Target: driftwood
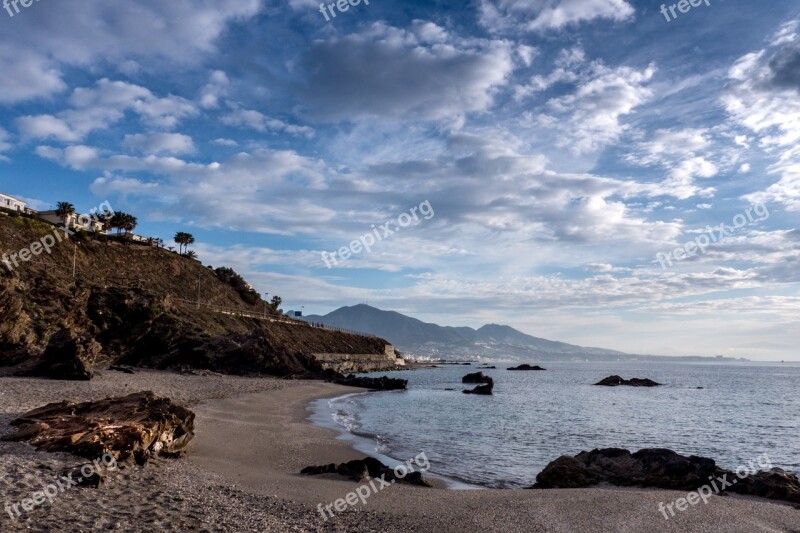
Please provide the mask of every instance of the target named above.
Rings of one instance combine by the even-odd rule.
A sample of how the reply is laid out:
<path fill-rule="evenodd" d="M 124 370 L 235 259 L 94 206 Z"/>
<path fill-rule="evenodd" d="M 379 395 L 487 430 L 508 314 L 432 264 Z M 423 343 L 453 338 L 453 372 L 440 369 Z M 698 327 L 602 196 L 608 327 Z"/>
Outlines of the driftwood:
<path fill-rule="evenodd" d="M 125 462 L 131 459 L 142 466 L 154 455 L 178 456 L 193 437 L 194 412 L 172 403 L 170 399 L 157 397 L 151 392 L 140 392 L 124 397 L 81 403 L 63 402 L 53 403 L 27 413 L 10 423 L 17 428 L 17 432 L 1 439 L 11 441 L 27 441 L 38 450 L 52 452 L 59 451 L 68 452 L 84 458 L 95 459 L 110 453 L 119 462 Z"/>

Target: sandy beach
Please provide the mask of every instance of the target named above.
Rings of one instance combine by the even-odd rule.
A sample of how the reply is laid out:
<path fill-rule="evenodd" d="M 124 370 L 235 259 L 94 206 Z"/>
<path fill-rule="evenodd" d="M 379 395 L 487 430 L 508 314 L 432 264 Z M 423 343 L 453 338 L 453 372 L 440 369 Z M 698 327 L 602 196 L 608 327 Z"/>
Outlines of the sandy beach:
<path fill-rule="evenodd" d="M 340 462 L 364 457 L 329 429 L 315 427 L 308 420 L 308 405 L 313 399 L 340 396 L 354 390 L 326 383 L 212 375 L 200 376 L 143 371 L 133 375 L 106 371 L 90 382 L 68 382 L 13 378 L 0 379 L 0 434 L 8 433 L 10 420 L 29 409 L 60 400 L 84 401 L 149 389 L 186 405 L 197 413 L 196 435 L 187 457 L 179 460 L 158 459 L 144 468 L 130 467 L 111 474 L 101 489 L 74 488 L 58 495 L 53 501 L 12 520 L 6 512 L 0 518 L 0 531 L 100 530 L 139 531 L 411 531 L 459 532 L 472 530 L 544 532 L 735 531 L 800 531 L 800 511 L 788 505 L 735 496 L 713 497 L 707 505 L 694 506 L 667 521 L 656 509 L 659 502 L 669 502 L 686 495 L 680 492 L 607 488 L 572 490 L 453 490 L 396 484 L 371 495 L 366 505 L 358 504 L 325 521 L 316 509 L 351 493 L 361 484 L 330 476 L 310 477 L 297 474 L 305 466 Z M 66 454 L 37 453 L 27 445 L 4 442 L 0 444 L 0 500 L 14 504 L 51 482 L 62 469 L 83 462 Z"/>

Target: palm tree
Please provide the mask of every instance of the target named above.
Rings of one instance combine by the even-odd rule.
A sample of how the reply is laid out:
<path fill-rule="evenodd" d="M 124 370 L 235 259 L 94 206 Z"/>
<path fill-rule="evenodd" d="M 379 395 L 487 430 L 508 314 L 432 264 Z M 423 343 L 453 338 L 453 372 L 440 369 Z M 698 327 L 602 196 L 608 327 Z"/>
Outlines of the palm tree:
<path fill-rule="evenodd" d="M 273 296 L 273 297 L 270 304 L 272 308 L 276 311 L 278 311 L 278 309 L 282 302 L 282 298 L 276 295 L 277 296 Z"/>
<path fill-rule="evenodd" d="M 108 223 L 110 228 L 116 228 L 118 236 L 124 229 L 125 233 L 125 237 L 136 228 L 138 224 L 138 220 L 135 216 L 122 212 L 115 212 Z"/>
<path fill-rule="evenodd" d="M 190 259 L 197 259 L 198 256 L 197 253 L 192 250 L 188 250 L 184 255 L 186 255 L 184 256 Z"/>
<path fill-rule="evenodd" d="M 126 238 L 129 233 L 134 231 L 138 224 L 138 219 L 134 216 L 123 212 L 124 218 L 124 223 L 122 227 L 125 231 Z"/>
<path fill-rule="evenodd" d="M 66 228 L 67 225 L 67 218 L 72 215 L 76 212 L 74 205 L 68 202 L 58 202 L 57 207 L 55 212 L 57 216 L 61 217 L 63 223 Z"/>
<path fill-rule="evenodd" d="M 184 232 L 177 232 L 173 240 L 179 245 L 179 253 L 183 253 L 183 247 L 186 246 L 188 250 L 188 245 L 195 243 L 195 238 L 191 234 Z"/>

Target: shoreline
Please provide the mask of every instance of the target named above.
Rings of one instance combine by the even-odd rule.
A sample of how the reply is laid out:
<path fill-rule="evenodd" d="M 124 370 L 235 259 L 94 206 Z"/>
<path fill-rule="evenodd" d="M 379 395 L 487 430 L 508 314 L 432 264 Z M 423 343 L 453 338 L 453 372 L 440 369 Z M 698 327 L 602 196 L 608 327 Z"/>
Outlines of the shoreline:
<path fill-rule="evenodd" d="M 8 421 L 25 411 L 59 400 L 91 400 L 149 389 L 185 405 L 197 413 L 196 436 L 185 459 L 156 459 L 145 468 L 129 467 L 111 476 L 100 489 L 74 489 L 15 521 L 0 514 L 0 531 L 95 530 L 141 531 L 156 528 L 167 531 L 337 531 L 459 532 L 477 530 L 505 532 L 560 532 L 719 531 L 796 531 L 800 512 L 786 504 L 737 496 L 713 497 L 705 506 L 693 507 L 666 521 L 658 511 L 658 502 L 670 502 L 686 495 L 676 491 L 605 487 L 558 490 L 497 489 L 463 490 L 396 485 L 372 495 L 364 506 L 360 503 L 324 521 L 317 509 L 353 492 L 360 484 L 337 476 L 301 476 L 298 471 L 307 466 L 361 459 L 365 456 L 330 430 L 312 425 L 306 408 L 312 400 L 363 391 L 326 383 L 226 376 L 190 376 L 146 370 L 133 375 L 103 371 L 94 381 L 77 383 L 26 378 L 0 378 L 0 434 L 8 432 Z M 36 452 L 26 444 L 0 442 L 0 495 L 14 503 L 38 489 L 60 469 L 80 462 L 73 455 Z"/>

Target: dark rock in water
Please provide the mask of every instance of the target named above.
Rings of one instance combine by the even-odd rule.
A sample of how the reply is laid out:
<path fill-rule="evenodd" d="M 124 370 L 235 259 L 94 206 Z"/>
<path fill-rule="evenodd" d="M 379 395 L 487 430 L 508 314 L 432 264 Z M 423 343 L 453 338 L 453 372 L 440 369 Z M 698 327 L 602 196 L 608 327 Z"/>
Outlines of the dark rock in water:
<path fill-rule="evenodd" d="M 62 329 L 51 336 L 40 363 L 30 371 L 23 373 L 27 375 L 46 377 L 55 379 L 89 381 L 93 376 L 92 369 L 103 347 L 87 334 L 78 334 L 67 329 Z"/>
<path fill-rule="evenodd" d="M 778 468 L 773 468 L 772 470 L 755 473 L 743 478 L 739 478 L 736 484 L 727 488 L 728 491 L 738 494 L 792 502 L 800 505 L 800 481 L 797 476 L 788 473 Z M 728 479 L 737 479 L 736 474 L 730 473 Z"/>
<path fill-rule="evenodd" d="M 483 369 L 495 369 L 498 367 L 494 366 L 482 366 L 484 367 L 478 367 L 482 370 Z"/>
<path fill-rule="evenodd" d="M 344 378 L 334 382 L 338 384 L 369 389 L 378 391 L 401 390 L 407 389 L 408 380 L 392 378 L 385 376 L 378 378 L 356 377 L 353 373 Z"/>
<path fill-rule="evenodd" d="M 516 367 L 511 367 L 507 369 L 510 371 L 543 371 L 547 369 L 545 369 L 537 365 L 533 366 L 527 364 L 523 364 Z"/>
<path fill-rule="evenodd" d="M 349 478 L 354 481 L 365 481 L 367 477 L 378 479 L 382 476 L 385 481 L 389 482 L 393 481 L 423 486 L 430 486 L 424 479 L 421 473 L 416 471 L 410 473 L 410 467 L 404 466 L 406 474 L 402 477 L 398 476 L 395 470 L 385 465 L 378 460 L 370 457 L 366 457 L 362 460 L 355 460 L 337 465 L 333 464 L 318 466 L 310 466 L 303 469 L 300 474 L 307 475 L 336 474 Z"/>
<path fill-rule="evenodd" d="M 596 449 L 590 452 L 582 452 L 575 456 L 563 456 L 548 464 L 536 479 L 536 484 L 531 488 L 582 488 L 604 483 L 621 486 L 636 486 L 691 491 L 709 482 L 708 478 L 717 471 L 715 460 L 694 456 L 686 457 L 666 449 L 644 449 L 634 453 L 624 449 L 609 448 L 611 449 Z"/>
<path fill-rule="evenodd" d="M 97 459 L 108 453 L 112 454 L 119 463 L 132 459 L 142 466 L 154 455 L 177 456 L 183 451 L 193 437 L 194 413 L 166 398 L 158 398 L 151 392 L 140 392 L 124 397 L 81 403 L 63 402 L 53 403 L 27 413 L 10 423 L 17 428 L 17 433 L 5 436 L 1 440 L 14 441 L 27 441 L 38 450 L 53 452 L 60 451 L 72 453 L 84 458 Z"/>
<path fill-rule="evenodd" d="M 478 386 L 471 390 L 463 390 L 463 393 L 467 394 L 486 395 L 492 395 L 493 391 L 493 382 L 489 382 L 488 384 Z"/>
<path fill-rule="evenodd" d="M 446 388 L 443 390 L 448 391 L 453 391 L 457 389 L 450 388 Z"/>
<path fill-rule="evenodd" d="M 649 379 L 635 378 L 628 380 L 626 380 L 619 376 L 616 375 L 605 378 L 594 385 L 612 387 L 621 386 L 644 387 L 652 387 L 661 386 L 661 384 Z"/>
<path fill-rule="evenodd" d="M 791 502 L 800 504 L 800 478 L 777 468 L 740 476 L 735 473 L 717 467 L 713 459 L 694 456 L 685 457 L 667 449 L 645 449 L 632 453 L 627 450 L 610 448 L 583 452 L 573 457 L 563 456 L 550 463 L 537 477 L 533 489 L 568 488 L 583 488 L 605 483 L 618 486 L 634 486 L 686 491 L 694 491 L 704 486 L 711 486 L 712 479 L 716 483 L 720 494 L 731 493 Z"/>
<path fill-rule="evenodd" d="M 483 383 L 490 384 L 494 382 L 491 377 L 485 375 L 481 372 L 476 373 L 468 374 L 462 378 L 462 383 Z"/>

